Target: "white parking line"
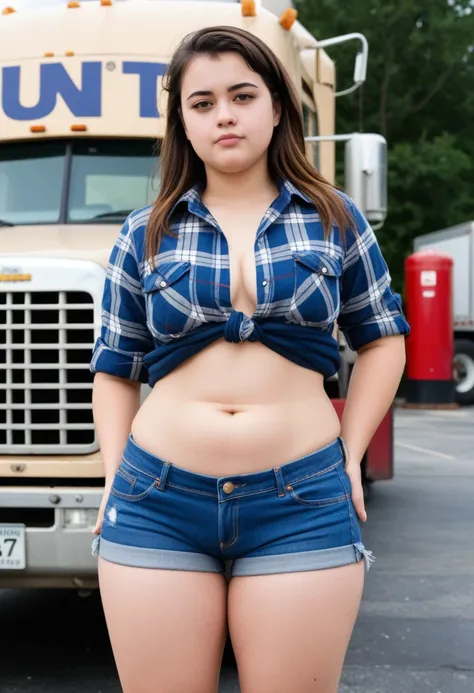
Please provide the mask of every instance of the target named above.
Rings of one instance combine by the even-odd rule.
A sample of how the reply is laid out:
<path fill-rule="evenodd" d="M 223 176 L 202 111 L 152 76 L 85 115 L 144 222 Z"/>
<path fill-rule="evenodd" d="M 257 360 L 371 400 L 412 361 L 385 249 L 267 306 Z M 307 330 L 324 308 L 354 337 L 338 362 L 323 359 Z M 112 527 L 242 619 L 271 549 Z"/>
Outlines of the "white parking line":
<path fill-rule="evenodd" d="M 421 452 L 429 455 L 438 457 L 442 459 L 451 460 L 457 459 L 453 456 L 417 446 L 411 445 L 405 443 L 395 442 L 395 445 L 414 451 Z"/>
<path fill-rule="evenodd" d="M 442 418 L 467 418 L 469 412 L 462 410 L 422 410 L 422 412 L 425 417 Z"/>

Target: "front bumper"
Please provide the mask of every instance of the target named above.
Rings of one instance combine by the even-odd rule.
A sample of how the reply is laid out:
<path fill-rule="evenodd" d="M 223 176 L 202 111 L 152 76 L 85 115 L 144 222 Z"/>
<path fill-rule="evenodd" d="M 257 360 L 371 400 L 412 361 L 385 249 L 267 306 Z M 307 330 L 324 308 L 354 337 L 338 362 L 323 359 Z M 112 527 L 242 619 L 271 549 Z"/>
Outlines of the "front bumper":
<path fill-rule="evenodd" d="M 0 507 L 8 519 L 8 511 L 15 513 L 16 521 L 25 525 L 26 567 L 21 570 L 0 570 L 0 588 L 18 588 L 59 587 L 88 589 L 97 587 L 97 558 L 92 555 L 91 548 L 94 536 L 91 532 L 103 494 L 103 488 L 79 487 L 56 487 L 47 489 L 34 487 L 8 487 L 0 489 Z M 89 510 L 90 522 L 88 526 L 75 526 L 70 517 L 66 519 L 67 509 Z M 51 522 L 49 526 L 32 526 L 35 522 L 30 520 L 35 509 L 48 509 Z"/>

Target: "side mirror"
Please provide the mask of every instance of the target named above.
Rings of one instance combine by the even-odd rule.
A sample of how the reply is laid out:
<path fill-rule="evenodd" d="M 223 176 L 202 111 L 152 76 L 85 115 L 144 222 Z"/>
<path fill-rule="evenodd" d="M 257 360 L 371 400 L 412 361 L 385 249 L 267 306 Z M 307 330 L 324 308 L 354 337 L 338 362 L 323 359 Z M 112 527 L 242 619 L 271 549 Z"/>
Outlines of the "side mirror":
<path fill-rule="evenodd" d="M 355 203 L 364 214 L 370 223 L 382 225 L 387 215 L 387 141 L 380 135 L 376 134 L 354 133 L 348 139 L 345 145 L 345 192 L 353 199 Z"/>

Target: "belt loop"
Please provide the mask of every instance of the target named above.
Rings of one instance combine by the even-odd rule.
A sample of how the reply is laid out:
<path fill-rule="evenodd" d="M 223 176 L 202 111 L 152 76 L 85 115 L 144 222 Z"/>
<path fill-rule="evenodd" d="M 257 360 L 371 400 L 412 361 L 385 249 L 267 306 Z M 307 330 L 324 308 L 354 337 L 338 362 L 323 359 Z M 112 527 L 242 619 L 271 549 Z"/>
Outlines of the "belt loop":
<path fill-rule="evenodd" d="M 282 497 L 286 495 L 286 490 L 282 472 L 280 467 L 275 467 L 274 472 L 277 484 L 278 496 Z"/>
<path fill-rule="evenodd" d="M 159 483 L 157 484 L 157 488 L 162 491 L 164 491 L 167 478 L 171 465 L 171 463 L 167 462 L 163 462 L 160 479 L 159 478 Z"/>
<path fill-rule="evenodd" d="M 345 442 L 341 436 L 339 436 L 338 439 L 341 449 L 343 457 L 344 462 L 344 466 L 347 466 L 346 465 L 349 460 L 349 451 Z"/>

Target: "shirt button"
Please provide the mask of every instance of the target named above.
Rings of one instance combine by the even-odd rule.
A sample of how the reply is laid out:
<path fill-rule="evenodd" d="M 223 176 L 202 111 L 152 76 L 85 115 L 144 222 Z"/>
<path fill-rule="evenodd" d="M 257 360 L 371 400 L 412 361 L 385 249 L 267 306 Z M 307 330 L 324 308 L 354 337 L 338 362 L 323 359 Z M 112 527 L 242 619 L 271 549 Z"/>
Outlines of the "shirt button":
<path fill-rule="evenodd" d="M 163 288 L 167 286 L 167 282 L 163 280 L 163 281 L 160 282 L 160 287 Z"/>
<path fill-rule="evenodd" d="M 262 286 L 265 286 L 263 287 L 267 286 L 268 282 L 269 281 L 266 280 L 262 281 Z"/>
<path fill-rule="evenodd" d="M 322 267 L 322 273 L 326 274 L 328 270 L 327 267 L 323 266 L 325 267 Z"/>
<path fill-rule="evenodd" d="M 227 482 L 223 484 L 223 490 L 226 494 L 230 494 L 234 490 L 235 486 L 232 482 Z"/>

